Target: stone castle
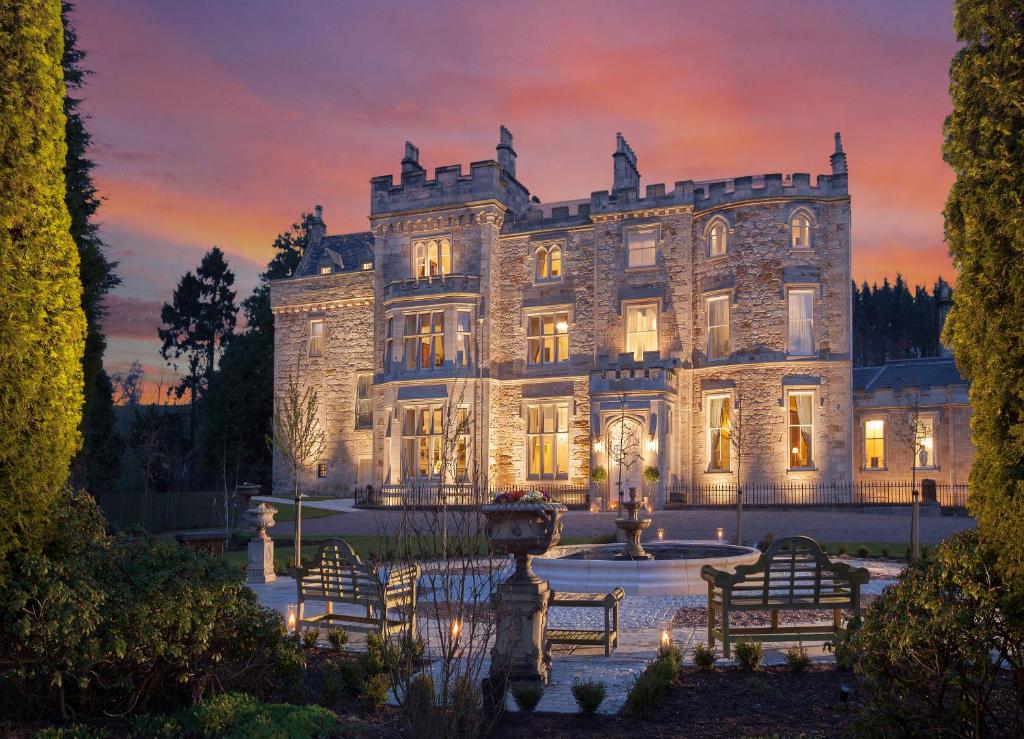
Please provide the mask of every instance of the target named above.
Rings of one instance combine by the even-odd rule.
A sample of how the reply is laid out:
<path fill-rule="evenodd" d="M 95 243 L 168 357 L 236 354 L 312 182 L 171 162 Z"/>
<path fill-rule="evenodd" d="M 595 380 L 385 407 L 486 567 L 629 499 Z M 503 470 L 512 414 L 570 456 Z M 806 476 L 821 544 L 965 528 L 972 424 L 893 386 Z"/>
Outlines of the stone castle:
<path fill-rule="evenodd" d="M 275 377 L 278 393 L 291 372 L 318 388 L 328 449 L 304 487 L 342 494 L 355 486 L 476 480 L 492 485 L 589 485 L 597 497 L 614 498 L 618 489 L 645 485 L 660 506 L 668 485 L 765 481 L 847 483 L 878 467 L 878 440 L 859 439 L 860 427 L 890 412 L 879 407 L 858 415 L 851 357 L 851 209 L 846 158 L 838 132 L 826 175 L 778 174 L 641 186 L 637 156 L 620 134 L 612 157 L 612 187 L 575 200 L 541 204 L 517 178 L 512 134 L 502 126 L 494 159 L 437 168 L 429 178 L 415 146 L 407 142 L 398 184 L 390 174 L 371 179 L 370 232 L 328 236 L 319 206 L 309 244 L 293 276 L 270 285 L 275 322 Z M 275 463 L 275 487 L 288 488 L 287 469 Z M 870 395 L 863 372 L 858 397 Z"/>

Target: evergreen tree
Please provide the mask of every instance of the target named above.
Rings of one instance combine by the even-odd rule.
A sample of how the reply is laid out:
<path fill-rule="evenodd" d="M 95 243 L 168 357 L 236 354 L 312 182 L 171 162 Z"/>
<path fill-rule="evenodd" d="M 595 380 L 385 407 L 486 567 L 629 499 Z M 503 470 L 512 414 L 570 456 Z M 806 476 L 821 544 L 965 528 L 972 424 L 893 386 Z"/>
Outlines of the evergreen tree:
<path fill-rule="evenodd" d="M 62 64 L 66 91 L 64 96 L 65 130 L 67 149 L 64 171 L 66 184 L 65 200 L 70 217 L 70 232 L 79 253 L 79 272 L 82 285 L 82 305 L 87 325 L 85 349 L 83 356 L 84 402 L 81 428 L 82 446 L 72 467 L 72 482 L 93 492 L 112 489 L 118 477 L 123 443 L 116 431 L 110 380 L 103 371 L 103 359 L 106 343 L 101 324 L 104 315 L 103 297 L 120 282 L 114 271 L 116 264 L 106 258 L 96 224 L 92 220 L 100 204 L 92 178 L 93 163 L 87 156 L 92 139 L 85 125 L 85 116 L 79 111 L 80 100 L 71 93 L 80 89 L 88 72 L 81 67 L 86 53 L 77 47 L 77 33 L 69 18 L 74 6 L 65 2 L 62 6 L 64 45 Z"/>
<path fill-rule="evenodd" d="M 0 238 L 0 398 L 0 559 L 13 549 L 37 548 L 51 533 L 50 511 L 68 477 L 69 465 L 80 444 L 79 426 L 82 403 L 82 359 L 85 331 L 77 250 L 71 237 L 63 168 L 66 158 L 63 69 L 63 31 L 59 4 L 45 0 L 11 0 L 0 6 Z"/>
<path fill-rule="evenodd" d="M 1000 552 L 998 562 L 1005 582 L 1013 582 L 1024 592 L 1024 9 L 1019 0 L 957 0 L 954 6 L 954 29 L 963 46 L 953 58 L 950 72 L 953 109 L 945 124 L 944 157 L 957 176 L 945 207 L 945 236 L 959 276 L 945 333 L 962 372 L 971 381 L 972 427 L 977 455 L 970 474 L 970 510 L 977 516 L 981 539 Z"/>

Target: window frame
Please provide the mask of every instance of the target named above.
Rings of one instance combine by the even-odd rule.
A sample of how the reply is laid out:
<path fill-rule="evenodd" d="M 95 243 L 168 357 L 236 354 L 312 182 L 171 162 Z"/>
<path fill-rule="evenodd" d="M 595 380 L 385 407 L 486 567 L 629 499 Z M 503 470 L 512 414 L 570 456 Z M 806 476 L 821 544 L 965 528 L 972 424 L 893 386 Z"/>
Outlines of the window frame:
<path fill-rule="evenodd" d="M 706 248 L 705 253 L 708 259 L 716 259 L 727 255 L 729 248 L 729 225 L 723 217 L 717 215 L 708 222 L 706 234 Z M 721 246 L 720 251 L 716 252 L 713 246 L 715 239 L 715 233 L 720 230 L 721 234 Z"/>
<path fill-rule="evenodd" d="M 453 247 L 451 235 L 439 235 L 428 237 L 413 239 L 411 251 L 412 257 L 412 275 L 414 280 L 443 278 L 453 273 Z M 438 273 L 431 273 L 430 269 L 432 253 L 437 258 Z M 432 251 L 432 245 L 436 246 L 436 251 Z M 444 267 L 447 257 L 447 268 Z"/>
<path fill-rule="evenodd" d="M 445 308 L 414 310 L 402 313 L 402 336 L 403 356 L 402 367 L 404 372 L 427 372 L 443 369 L 447 359 L 445 343 L 445 337 L 447 318 Z M 422 366 L 424 339 L 427 339 L 430 348 L 429 354 L 433 359 L 428 366 Z M 410 318 L 414 318 L 416 331 L 411 334 L 407 333 Z M 422 316 L 429 316 L 428 326 L 430 331 L 423 332 Z M 440 330 L 435 330 L 437 314 L 441 316 Z M 436 360 L 439 355 L 441 359 L 440 365 Z"/>
<path fill-rule="evenodd" d="M 332 265 L 321 265 L 319 269 L 319 273 L 321 276 L 328 275 L 332 274 L 334 270 Z"/>
<path fill-rule="evenodd" d="M 817 355 L 815 344 L 815 298 L 818 290 L 817 286 L 803 285 L 795 285 L 786 287 L 786 355 L 793 358 L 812 357 Z M 810 319 L 795 319 L 799 321 L 805 320 L 809 321 L 809 353 L 800 353 L 792 351 L 793 346 L 792 342 L 794 334 L 793 330 L 792 305 L 793 295 L 810 295 Z"/>
<path fill-rule="evenodd" d="M 543 399 L 532 399 L 524 404 L 525 473 L 524 479 L 531 482 L 568 480 L 571 463 L 571 445 L 570 430 L 572 423 L 572 410 L 573 400 L 569 398 L 547 398 Z M 544 471 L 544 460 L 545 438 L 550 442 L 552 471 L 548 472 Z M 541 470 L 534 472 L 533 439 L 539 439 L 539 460 Z M 545 408 L 552 408 L 554 429 L 549 431 L 543 428 L 546 417 Z M 540 423 L 540 430 L 530 430 L 535 409 Z M 564 409 L 565 429 L 561 430 L 560 418 Z M 560 469 L 562 460 L 565 464 L 565 470 Z"/>
<path fill-rule="evenodd" d="M 810 251 L 814 249 L 813 230 L 815 225 L 815 221 L 811 213 L 805 208 L 798 208 L 791 213 L 787 222 L 789 234 L 789 245 L 791 249 L 802 251 Z M 806 238 L 806 244 L 797 244 L 798 229 L 796 227 L 796 222 L 799 220 L 805 221 L 805 228 L 800 228 L 799 231 L 803 231 Z"/>
<path fill-rule="evenodd" d="M 654 333 L 654 348 L 646 351 L 656 351 L 660 354 L 660 301 L 655 300 L 622 301 L 622 314 L 624 338 L 623 346 L 626 353 L 632 354 L 635 361 L 643 362 L 643 351 L 637 359 L 635 348 L 630 350 L 629 316 L 631 311 L 646 308 L 654 308 L 654 329 L 641 332 L 645 334 Z"/>
<path fill-rule="evenodd" d="M 545 306 L 544 308 L 532 309 L 524 314 L 525 333 L 526 337 L 526 366 L 532 368 L 538 368 L 567 365 L 571 358 L 571 329 L 573 325 L 571 309 L 567 306 Z M 553 353 L 556 358 L 549 361 L 544 360 L 544 349 L 549 338 L 554 340 L 553 345 Z M 545 323 L 545 317 L 552 317 L 552 333 L 544 333 Z M 539 347 L 539 361 L 533 361 L 533 347 L 536 343 Z M 559 317 L 564 317 L 566 326 L 564 332 L 558 331 Z M 540 333 L 531 333 L 532 323 L 536 320 L 540 329 Z M 564 343 L 565 357 L 561 357 L 561 349 Z"/>
<path fill-rule="evenodd" d="M 639 270 L 652 269 L 658 267 L 660 262 L 660 227 L 657 223 L 649 225 L 643 225 L 631 226 L 624 229 L 624 236 L 626 256 L 626 269 L 633 270 Z M 653 236 L 653 245 L 649 247 L 643 247 L 642 252 L 653 251 L 651 261 L 640 264 L 633 264 L 633 257 L 634 251 L 642 251 L 639 247 L 635 249 L 631 242 L 633 237 L 650 232 Z"/>
<path fill-rule="evenodd" d="M 561 243 L 555 242 L 538 244 L 533 253 L 533 284 L 544 284 L 559 283 L 563 281 L 564 269 L 564 250 Z M 555 259 L 553 258 L 557 253 L 558 274 L 553 274 Z M 542 266 L 544 274 L 540 274 Z"/>
<path fill-rule="evenodd" d="M 373 429 L 373 399 L 372 395 L 373 377 L 373 372 L 356 372 L 355 377 L 354 427 L 355 430 Z M 367 390 L 366 397 L 360 397 L 360 387 L 363 380 L 367 380 Z"/>
<path fill-rule="evenodd" d="M 733 396 L 732 392 L 716 392 L 706 394 L 704 398 L 705 428 L 705 449 L 706 463 L 705 472 L 712 474 L 723 474 L 732 472 L 732 454 L 731 421 L 734 410 Z M 727 465 L 723 467 L 714 466 L 712 455 L 712 434 L 715 428 L 719 430 L 720 435 L 724 430 L 727 453 Z M 725 427 L 712 427 L 712 402 L 720 400 L 728 403 L 729 419 L 729 425 Z"/>
<path fill-rule="evenodd" d="M 325 461 L 321 461 L 317 463 L 316 472 L 316 478 L 320 480 L 327 479 L 328 475 L 328 463 Z"/>
<path fill-rule="evenodd" d="M 322 318 L 311 318 L 308 323 L 309 333 L 307 344 L 307 356 L 311 358 L 319 358 L 324 356 L 326 330 L 325 329 L 325 320 Z M 314 331 L 315 327 L 319 327 L 319 334 Z"/>
<path fill-rule="evenodd" d="M 786 431 L 786 445 L 785 450 L 787 461 L 787 472 L 795 472 L 814 471 L 818 469 L 815 462 L 816 446 L 816 440 L 815 405 L 818 394 L 817 390 L 813 388 L 787 388 L 785 392 L 785 402 L 784 407 Z M 808 466 L 793 466 L 794 456 L 792 450 L 792 432 L 795 427 L 800 429 L 810 427 L 810 442 L 807 456 Z M 792 424 L 790 407 L 791 399 L 796 396 L 810 396 L 810 424 Z"/>
<path fill-rule="evenodd" d="M 863 450 L 861 469 L 866 472 L 883 472 L 887 471 L 888 454 L 887 441 L 887 418 L 880 416 L 870 416 L 863 418 L 862 431 L 862 452 Z M 881 464 L 877 466 L 869 466 L 870 459 L 868 449 L 869 438 L 868 435 L 868 425 L 876 423 L 882 424 L 881 434 L 880 438 L 881 444 Z M 875 440 L 874 436 L 871 440 Z"/>
<path fill-rule="evenodd" d="M 914 456 L 913 464 L 916 471 L 927 470 L 934 470 L 939 468 L 937 452 L 937 438 L 938 414 L 933 412 L 920 412 L 917 418 L 917 425 L 919 429 L 922 420 L 929 420 L 931 427 L 931 446 L 930 455 L 931 459 L 930 464 L 924 466 L 919 465 L 920 451 Z M 928 438 L 916 433 L 918 429 L 915 429 L 915 435 L 916 439 Z"/>
<path fill-rule="evenodd" d="M 400 406 L 399 419 L 400 457 L 407 457 L 407 447 L 411 446 L 417 454 L 410 462 L 409 474 L 403 469 L 400 474 L 403 480 L 436 481 L 447 478 L 448 474 L 439 468 L 445 442 L 445 415 L 449 410 L 449 403 L 444 401 L 411 403 Z M 467 406 L 460 405 L 455 408 L 454 421 L 458 428 L 452 437 L 456 446 L 455 457 L 451 462 L 451 479 L 445 482 L 458 482 L 468 477 L 470 460 L 469 453 L 470 426 Z M 419 452 L 422 445 L 421 439 L 426 440 L 428 472 L 424 475 L 420 473 Z M 419 422 L 423 411 L 428 414 L 430 429 L 424 433 Z M 407 422 L 410 413 L 414 414 L 411 434 Z M 462 463 L 460 472 L 460 458 L 458 450 L 461 443 Z"/>
<path fill-rule="evenodd" d="M 705 296 L 705 319 L 706 339 L 705 344 L 706 356 L 709 361 L 719 361 L 727 359 L 731 356 L 731 292 L 725 293 L 710 294 Z M 725 328 L 725 352 L 719 355 L 712 356 L 711 350 L 712 344 L 712 328 Z M 712 326 L 711 321 L 711 306 L 712 302 L 725 302 L 725 323 Z"/>

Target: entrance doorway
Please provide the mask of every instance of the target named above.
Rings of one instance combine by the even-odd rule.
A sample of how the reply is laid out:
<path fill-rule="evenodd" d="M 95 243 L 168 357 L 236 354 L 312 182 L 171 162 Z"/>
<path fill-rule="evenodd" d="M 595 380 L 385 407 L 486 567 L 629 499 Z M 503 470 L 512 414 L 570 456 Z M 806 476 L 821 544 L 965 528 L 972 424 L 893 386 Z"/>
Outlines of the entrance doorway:
<path fill-rule="evenodd" d="M 629 487 L 636 487 L 638 496 L 643 494 L 643 473 L 642 442 L 643 426 L 639 420 L 627 417 L 617 418 L 609 422 L 607 428 L 607 447 L 609 451 L 609 495 L 616 499 L 620 494 L 620 479 L 621 481 L 621 496 L 628 499 Z"/>

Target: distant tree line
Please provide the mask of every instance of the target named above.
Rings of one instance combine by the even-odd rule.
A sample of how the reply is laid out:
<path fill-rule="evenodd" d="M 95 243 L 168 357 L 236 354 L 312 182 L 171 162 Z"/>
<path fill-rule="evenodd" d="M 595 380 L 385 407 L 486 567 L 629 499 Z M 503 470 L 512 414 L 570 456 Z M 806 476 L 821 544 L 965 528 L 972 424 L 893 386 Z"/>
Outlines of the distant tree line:
<path fill-rule="evenodd" d="M 941 349 L 940 335 L 942 330 L 943 314 L 951 293 L 950 285 L 939 276 L 930 291 L 923 285 L 914 286 L 913 293 L 900 274 L 891 285 L 887 277 L 882 283 L 869 286 L 866 282 L 859 288 L 854 282 L 852 299 L 853 327 L 853 362 L 855 366 L 878 366 L 889 360 L 938 356 Z"/>

